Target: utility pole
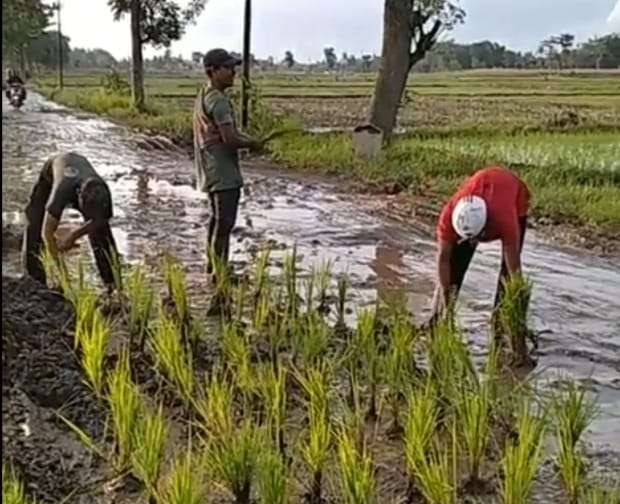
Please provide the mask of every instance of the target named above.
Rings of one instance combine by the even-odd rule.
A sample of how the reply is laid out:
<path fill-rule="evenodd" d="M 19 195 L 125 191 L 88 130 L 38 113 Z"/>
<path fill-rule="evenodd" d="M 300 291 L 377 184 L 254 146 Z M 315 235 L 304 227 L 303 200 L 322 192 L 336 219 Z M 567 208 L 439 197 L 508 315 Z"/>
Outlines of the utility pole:
<path fill-rule="evenodd" d="M 58 0 L 55 6 L 57 10 L 58 40 L 58 74 L 59 88 L 62 90 L 64 86 L 63 65 L 63 51 L 61 23 L 61 0 Z"/>
<path fill-rule="evenodd" d="M 251 61 L 250 52 L 251 28 L 251 0 L 245 0 L 244 28 L 243 45 L 243 66 L 242 89 L 242 108 L 241 121 L 243 129 L 247 129 L 248 125 L 249 114 L 248 110 L 249 100 L 250 76 L 250 65 Z"/>

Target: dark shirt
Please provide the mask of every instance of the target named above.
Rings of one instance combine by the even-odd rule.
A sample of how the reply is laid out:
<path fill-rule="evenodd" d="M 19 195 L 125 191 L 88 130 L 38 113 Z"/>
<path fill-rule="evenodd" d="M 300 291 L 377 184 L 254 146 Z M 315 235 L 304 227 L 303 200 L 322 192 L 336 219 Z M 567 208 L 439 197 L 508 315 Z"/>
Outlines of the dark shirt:
<path fill-rule="evenodd" d="M 103 180 L 97 173 L 87 159 L 80 155 L 73 153 L 65 153 L 55 157 L 47 165 L 49 172 L 46 176 L 50 177 L 51 182 L 55 188 L 52 193 L 47 203 L 46 209 L 48 213 L 60 221 L 63 210 L 67 207 L 71 207 L 83 213 L 79 203 L 79 193 L 82 186 L 88 179 L 95 178 Z M 105 219 L 110 219 L 112 215 L 111 195 L 109 200 L 105 206 L 109 209 L 108 215 L 104 216 Z M 62 177 L 56 181 L 55 177 Z"/>

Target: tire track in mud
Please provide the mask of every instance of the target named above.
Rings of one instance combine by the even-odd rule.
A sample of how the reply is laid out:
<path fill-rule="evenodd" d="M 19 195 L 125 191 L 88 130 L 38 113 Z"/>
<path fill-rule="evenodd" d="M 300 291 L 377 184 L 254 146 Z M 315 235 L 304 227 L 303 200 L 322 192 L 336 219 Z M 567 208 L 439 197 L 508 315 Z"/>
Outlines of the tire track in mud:
<path fill-rule="evenodd" d="M 203 273 L 205 232 L 209 214 L 206 197 L 192 188 L 193 169 L 191 159 L 177 152 L 141 149 L 145 139 L 120 126 L 89 114 L 73 113 L 32 93 L 23 110 L 14 112 L 3 107 L 3 224 L 8 219 L 19 220 L 19 212 L 45 158 L 60 150 L 75 150 L 88 157 L 110 184 L 115 200 L 114 232 L 123 254 L 131 261 L 154 262 L 164 247 L 179 257 L 187 267 L 189 283 L 199 310 L 206 299 Z M 369 197 L 343 193 L 342 189 L 322 179 L 283 176 L 252 161 L 245 162 L 246 185 L 232 247 L 234 261 L 238 268 L 248 265 L 261 243 L 271 243 L 274 271 L 281 263 L 284 247 L 296 243 L 306 274 L 312 264 L 328 259 L 333 261 L 335 272 L 347 272 L 352 282 L 351 302 L 359 307 L 394 289 L 403 290 L 420 321 L 427 315 L 434 282 L 434 245 L 432 235 L 377 216 Z M 599 397 L 602 413 L 591 429 L 590 440 L 604 449 L 620 455 L 620 276 L 620 266 L 608 260 L 550 246 L 536 233 L 527 234 L 522 264 L 535 282 L 530 320 L 535 329 L 551 331 L 541 337 L 539 368 L 553 383 L 559 372 L 582 378 Z M 482 357 L 486 353 L 488 320 L 498 272 L 499 256 L 498 245 L 480 246 L 464 286 L 458 312 L 474 354 Z M 5 236 L 3 228 L 3 272 L 16 272 L 16 253 L 4 254 Z M 71 221 L 78 215 L 68 212 Z"/>

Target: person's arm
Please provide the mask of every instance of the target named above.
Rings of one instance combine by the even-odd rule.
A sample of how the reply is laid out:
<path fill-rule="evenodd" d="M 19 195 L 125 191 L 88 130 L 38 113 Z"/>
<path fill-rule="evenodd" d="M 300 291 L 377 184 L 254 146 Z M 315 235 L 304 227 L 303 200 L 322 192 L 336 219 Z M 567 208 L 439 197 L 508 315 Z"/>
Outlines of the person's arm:
<path fill-rule="evenodd" d="M 504 227 L 505 231 L 502 237 L 502 255 L 504 263 L 505 263 L 508 275 L 510 277 L 521 272 L 521 261 L 520 257 L 521 247 L 521 227 L 516 212 Z"/>
<path fill-rule="evenodd" d="M 59 220 L 47 211 L 45 215 L 43 223 L 42 238 L 46 248 L 52 257 L 56 260 L 58 259 L 58 248 L 55 234 L 59 224 Z"/>
<path fill-rule="evenodd" d="M 441 298 L 443 302 L 443 307 L 444 309 L 448 307 L 450 303 L 451 287 L 451 264 L 453 245 L 451 242 L 445 241 L 440 241 L 438 250 L 437 259 L 438 283 L 439 283 Z"/>
<path fill-rule="evenodd" d="M 256 149 L 262 147 L 262 141 L 240 132 L 236 127 L 234 121 L 234 112 L 229 100 L 223 97 L 216 100 L 211 109 L 210 114 L 212 118 L 219 130 L 224 144 L 234 149 L 240 149 L 245 148 Z"/>
<path fill-rule="evenodd" d="M 509 240 L 502 240 L 502 254 L 507 268 L 507 272 L 510 277 L 516 274 L 521 273 L 521 264 L 520 253 L 518 245 L 518 241 L 513 239 Z"/>
<path fill-rule="evenodd" d="M 95 220 L 92 219 L 85 222 L 79 227 L 69 233 L 63 238 L 57 242 L 57 248 L 59 252 L 64 252 L 73 248 L 77 240 L 86 235 L 107 224 L 108 220 L 107 219 Z"/>

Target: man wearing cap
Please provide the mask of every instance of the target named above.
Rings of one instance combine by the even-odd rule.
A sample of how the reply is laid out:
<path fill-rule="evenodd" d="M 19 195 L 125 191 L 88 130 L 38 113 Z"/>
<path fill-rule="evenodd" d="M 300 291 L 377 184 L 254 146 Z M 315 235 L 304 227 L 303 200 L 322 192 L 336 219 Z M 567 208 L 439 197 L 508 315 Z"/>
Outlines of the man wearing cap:
<path fill-rule="evenodd" d="M 212 253 L 225 265 L 228 260 L 231 233 L 236 221 L 241 189 L 243 182 L 239 164 L 238 149 L 261 149 L 263 142 L 239 132 L 236 126 L 235 115 L 232 103 L 225 91 L 234 85 L 235 69 L 242 61 L 223 49 L 213 49 L 206 53 L 203 60 L 205 71 L 209 81 L 199 92 L 195 104 L 193 119 L 194 147 L 194 161 L 197 174 L 197 189 L 208 193 L 212 210 L 208 228 L 207 242 L 209 253 L 207 272 L 210 276 L 213 272 Z"/>
<path fill-rule="evenodd" d="M 437 257 L 438 285 L 434 295 L 431 321 L 436 321 L 444 309 L 455 301 L 478 242 L 502 241 L 502 260 L 495 300 L 495 307 L 499 303 L 504 291 L 504 279 L 521 271 L 521 254 L 525 233 L 530 194 L 526 184 L 512 172 L 502 167 L 488 167 L 478 171 L 465 181 L 444 206 L 440 215 L 437 228 L 438 252 Z"/>
<path fill-rule="evenodd" d="M 112 291 L 114 287 L 113 262 L 117 259 L 117 248 L 108 222 L 112 215 L 112 202 L 109 188 L 85 157 L 71 152 L 57 155 L 47 160 L 32 191 L 25 212 L 27 222 L 23 243 L 22 260 L 26 273 L 42 283 L 46 283 L 46 275 L 40 256 L 43 242 L 53 258 L 57 259 L 59 253 L 71 249 L 79 238 L 88 235 L 100 275 L 108 291 Z M 84 224 L 59 240 L 55 236 L 63 211 L 67 206 L 78 210 L 84 218 Z"/>

